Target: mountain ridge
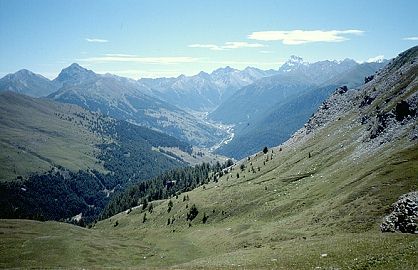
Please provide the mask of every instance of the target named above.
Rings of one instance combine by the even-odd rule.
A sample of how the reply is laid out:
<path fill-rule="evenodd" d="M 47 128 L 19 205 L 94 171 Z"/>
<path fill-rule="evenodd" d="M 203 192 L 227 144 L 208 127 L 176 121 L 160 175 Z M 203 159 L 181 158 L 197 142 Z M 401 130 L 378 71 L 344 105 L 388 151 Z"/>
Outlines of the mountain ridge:
<path fill-rule="evenodd" d="M 230 99 L 209 115 L 213 120 L 234 124 L 235 137 L 229 142 L 219 148 L 216 152 L 239 159 L 256 151 L 262 147 L 266 146 L 270 147 L 281 143 L 288 139 L 291 134 L 307 121 L 309 117 L 328 96 L 336 89 L 342 86 L 351 88 L 360 86 L 364 83 L 365 77 L 371 76 L 386 64 L 386 62 L 381 63 L 370 63 L 356 64 L 345 72 L 335 74 L 331 77 L 324 81 L 310 80 L 309 76 L 305 76 L 306 63 L 302 71 L 286 72 L 282 75 L 278 75 L 262 79 L 253 84 L 241 89 Z M 277 83 L 272 79 L 277 78 Z M 305 84 L 301 84 L 304 80 Z"/>
<path fill-rule="evenodd" d="M 38 222 L 22 220 L 0 220 L 0 237 L 5 248 L 0 249 L 4 267 L 30 267 L 55 268 L 67 265 L 96 268 L 111 267 L 126 267 L 200 269 L 231 268 L 244 267 L 248 269 L 280 268 L 291 269 L 335 268 L 362 269 L 370 268 L 385 269 L 415 269 L 418 244 L 416 234 L 394 233 L 382 233 L 379 225 L 390 212 L 392 204 L 405 194 L 415 190 L 418 171 L 418 114 L 418 46 L 402 53 L 360 87 L 350 89 L 343 87 L 336 90 L 326 99 L 308 120 L 290 139 L 278 146 L 264 149 L 230 166 L 209 174 L 206 179 L 186 178 L 177 191 L 174 181 L 160 181 L 166 193 L 174 192 L 170 198 L 148 202 L 146 198 L 137 198 L 127 189 L 115 203 L 127 210 L 94 224 L 88 229 L 55 222 Z M 188 181 L 201 184 L 193 190 L 188 189 Z M 140 194 L 145 194 L 146 187 L 137 186 Z M 67 252 L 70 245 L 72 252 Z"/>

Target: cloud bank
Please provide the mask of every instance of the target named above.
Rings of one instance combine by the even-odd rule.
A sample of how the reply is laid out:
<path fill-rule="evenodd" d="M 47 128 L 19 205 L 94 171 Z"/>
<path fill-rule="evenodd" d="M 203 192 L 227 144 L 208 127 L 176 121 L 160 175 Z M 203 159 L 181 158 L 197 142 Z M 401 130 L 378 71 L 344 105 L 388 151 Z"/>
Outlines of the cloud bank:
<path fill-rule="evenodd" d="M 253 40 L 264 41 L 282 41 L 283 44 L 288 45 L 298 45 L 307 43 L 320 42 L 341 42 L 346 40 L 350 40 L 345 36 L 350 35 L 360 35 L 364 33 L 364 31 L 351 29 L 352 30 L 331 30 L 327 31 L 319 30 L 302 30 L 280 31 L 264 31 L 254 32 L 249 35 L 248 38 Z"/>
<path fill-rule="evenodd" d="M 257 43 L 239 42 L 225 42 L 225 44 L 224 45 L 206 44 L 192 44 L 187 47 L 194 48 L 206 48 L 211 50 L 218 51 L 233 49 L 246 48 L 258 48 L 265 47 L 265 45 Z"/>

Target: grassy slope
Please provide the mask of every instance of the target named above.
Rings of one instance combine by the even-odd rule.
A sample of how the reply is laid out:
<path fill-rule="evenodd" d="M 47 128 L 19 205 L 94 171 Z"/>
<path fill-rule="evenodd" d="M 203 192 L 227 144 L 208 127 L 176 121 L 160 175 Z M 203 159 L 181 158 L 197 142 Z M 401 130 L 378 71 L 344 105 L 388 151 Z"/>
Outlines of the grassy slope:
<path fill-rule="evenodd" d="M 10 179 L 20 175 L 24 176 L 34 172 L 41 172 L 49 170 L 53 164 L 58 165 L 74 170 L 90 168 L 103 171 L 102 165 L 97 164 L 95 144 L 102 143 L 101 138 L 88 129 L 87 125 L 79 124 L 85 121 L 75 114 L 82 114 L 91 119 L 98 117 L 76 106 L 51 102 L 44 100 L 31 98 L 7 92 L 0 95 L 0 143 L 2 150 L 0 154 L 0 179 Z"/>
<path fill-rule="evenodd" d="M 69 266 L 99 268 L 106 266 L 125 267 L 190 269 L 203 268 L 233 269 L 242 266 L 246 269 L 270 268 L 275 269 L 311 269 L 319 267 L 323 269 L 418 269 L 418 235 L 392 234 L 380 234 L 379 224 L 393 202 L 402 194 L 417 189 L 418 161 L 418 144 L 409 139 L 410 132 L 417 121 L 403 127 L 403 132 L 389 143 L 363 151 L 367 143 L 363 143 L 368 125 L 360 125 L 357 106 L 328 125 L 293 144 L 287 144 L 268 153 L 269 160 L 265 163 L 267 155 L 260 154 L 244 162 L 247 168 L 243 171 L 237 166 L 217 183 L 211 183 L 187 193 L 191 201 L 183 201 L 184 194 L 172 199 L 174 206 L 168 214 L 168 201 L 154 202 L 154 212 L 147 214 L 147 221 L 142 223 L 144 212 L 138 208 L 129 213 L 124 212 L 98 223 L 90 231 L 57 223 L 38 223 L 8 220 L 1 221 L 0 232 L 1 267 L 48 267 Z M 403 93 L 394 97 L 380 109 L 389 109 L 399 101 L 417 91 L 417 81 L 406 88 L 404 84 L 410 73 L 405 73 L 399 84 L 385 92 L 387 96 L 402 89 Z M 196 204 L 199 213 L 189 228 L 186 216 L 191 204 Z M 364 109 L 364 113 L 372 113 L 381 100 Z M 209 217 L 206 224 L 201 223 L 205 212 Z M 167 220 L 174 218 L 174 223 L 167 226 Z M 255 173 L 250 170 L 253 165 Z"/>
<path fill-rule="evenodd" d="M 372 266 L 382 269 L 394 268 L 413 269 L 417 267 L 416 252 L 418 245 L 417 235 L 381 234 L 377 225 L 390 204 L 401 194 L 415 188 L 417 183 L 410 179 L 418 174 L 418 163 L 417 146 L 392 154 L 383 150 L 376 155 L 359 161 L 358 165 L 347 166 L 346 160 L 340 158 L 345 150 L 330 142 L 310 145 L 293 150 L 285 148 L 281 153 L 275 148 L 275 156 L 263 166 L 264 155 L 252 159 L 253 166 L 261 166 L 261 172 L 240 172 L 240 178 L 222 178 L 220 182 L 207 185 L 188 193 L 190 200 L 183 202 L 182 197 L 173 200 L 174 206 L 171 212 L 167 213 L 167 201 L 157 202 L 152 214 L 147 213 L 148 220 L 143 224 L 143 214 L 140 209 L 134 209 L 130 214 L 123 213 L 99 223 L 90 231 L 65 224 L 11 221 L 2 221 L 0 242 L 4 267 L 18 266 L 53 267 L 64 266 L 93 267 L 113 266 L 118 267 L 137 266 L 161 267 L 174 266 L 181 268 L 209 267 L 234 268 L 234 265 L 244 265 L 248 268 L 272 267 L 279 268 L 311 269 L 317 266 L 325 267 L 360 268 Z M 185 219 L 186 205 L 197 204 L 199 212 L 190 229 Z M 210 216 L 206 225 L 201 222 L 204 211 Z M 296 180 L 306 172 L 314 172 L 313 176 Z M 167 219 L 175 216 L 176 221 L 167 227 Z M 312 158 L 306 158 L 309 151 L 316 153 Z M 319 135 L 311 140 L 324 142 Z M 330 159 L 328 151 L 335 153 Z M 231 174 L 241 170 L 237 167 Z M 324 258 L 320 256 L 325 253 L 329 255 Z M 117 219 L 119 225 L 114 227 Z"/>
<path fill-rule="evenodd" d="M 153 214 L 147 213 L 148 220 L 142 224 L 143 214 L 140 209 L 134 209 L 130 214 L 122 213 L 99 223 L 90 231 L 73 227 L 69 231 L 66 224 L 48 223 L 34 225 L 15 221 L 2 221 L 1 243 L 3 252 L 14 245 L 16 252 L 5 251 L 4 267 L 23 266 L 56 267 L 66 265 L 85 267 L 113 266 L 118 267 L 137 266 L 160 267 L 175 266 L 179 268 L 233 268 L 238 265 L 256 269 L 261 267 L 311 269 L 317 266 L 325 267 L 360 268 L 372 266 L 382 269 L 394 268 L 413 269 L 418 265 L 416 258 L 418 245 L 417 235 L 381 234 L 377 226 L 390 205 L 401 194 L 417 188 L 415 178 L 418 173 L 418 145 L 411 146 L 407 139 L 399 139 L 393 149 L 384 148 L 372 155 L 367 155 L 352 163 L 349 158 L 356 144 L 356 138 L 348 138 L 345 132 L 339 128 L 341 123 L 335 123 L 295 148 L 274 149 L 273 158 L 263 165 L 266 155 L 260 155 L 250 160 L 255 168 L 260 167 L 260 172 L 243 172 L 237 167 L 219 182 L 210 184 L 188 193 L 190 200 L 183 202 L 182 195 L 177 199 L 173 198 L 174 206 L 171 212 L 167 213 L 167 200 L 156 203 Z M 200 212 L 189 228 L 185 218 L 188 209 L 194 202 Z M 68 243 L 69 249 L 58 259 L 53 256 L 56 244 L 63 249 Z M 33 244 L 16 247 L 18 238 Z M 209 216 L 207 224 L 202 224 L 203 211 Z M 167 227 L 167 219 L 174 216 L 176 221 Z M 22 260 L 17 257 L 26 254 L 32 261 Z M 38 246 L 43 246 L 45 252 L 37 251 Z M 351 116 L 341 122 L 351 122 Z M 7 231 L 8 226 L 15 226 L 11 231 Z M 332 139 L 324 140 L 328 133 Z M 240 172 L 240 178 L 236 179 L 236 172 Z M 314 156 L 307 158 L 310 151 Z M 347 146 L 341 148 L 341 141 Z M 41 230 L 34 235 L 33 230 Z M 306 174 L 310 176 L 298 179 Z M 321 257 L 325 252 L 329 256 Z M 114 227 L 117 219 L 119 225 Z"/>

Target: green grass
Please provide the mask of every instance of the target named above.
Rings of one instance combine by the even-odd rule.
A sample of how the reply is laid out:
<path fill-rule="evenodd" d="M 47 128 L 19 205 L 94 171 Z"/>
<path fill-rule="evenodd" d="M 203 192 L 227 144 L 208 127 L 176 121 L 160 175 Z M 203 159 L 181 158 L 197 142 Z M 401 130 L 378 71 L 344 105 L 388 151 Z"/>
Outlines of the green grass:
<path fill-rule="evenodd" d="M 418 269 L 418 234 L 381 233 L 379 227 L 383 217 L 390 212 L 390 206 L 401 195 L 418 189 L 418 144 L 410 139 L 411 129 L 417 125 L 417 120 L 411 125 L 404 125 L 401 133 L 389 143 L 364 150 L 367 143 L 367 125 L 360 125 L 358 107 L 294 145 L 271 149 L 267 155 L 260 153 L 243 162 L 246 167 L 242 172 L 238 165 L 220 179 L 171 199 L 174 205 L 168 213 L 168 200 L 153 202 L 154 210 L 150 213 L 138 207 L 129 212 L 123 212 L 99 222 L 91 230 L 60 223 L 7 220 L 0 220 L 0 268 L 22 267 L 56 268 L 61 267 L 90 268 L 197 269 Z M 193 203 L 197 206 L 199 213 L 189 226 L 186 216 Z M 407 96 L 416 90 L 416 83 L 412 83 L 403 96 Z M 393 106 L 403 97 L 398 95 L 389 103 L 380 107 Z M 202 219 L 204 214 L 210 216 L 204 225 Z M 175 220 L 172 224 L 166 225 L 169 218 Z M 143 217 L 146 212 L 147 220 L 143 224 Z M 190 200 L 182 200 L 187 193 Z M 390 90 L 383 95 L 391 95 Z"/>
<path fill-rule="evenodd" d="M 318 267 L 322 269 L 417 269 L 418 235 L 382 234 L 379 229 L 380 222 L 398 196 L 409 191 L 417 189 L 416 175 L 418 175 L 418 146 L 409 142 L 407 138 L 397 140 L 395 145 L 385 147 L 374 153 L 353 160 L 353 152 L 356 147 L 357 137 L 347 138 L 347 131 L 336 129 L 337 123 L 324 129 L 304 143 L 291 148 L 274 149 L 273 158 L 264 164 L 267 155 L 260 154 L 245 163 L 247 168 L 243 171 L 237 166 L 217 183 L 211 183 L 187 193 L 191 201 L 183 201 L 184 194 L 172 199 L 174 206 L 168 214 L 168 200 L 153 202 L 155 210 L 151 213 L 137 208 L 128 213 L 124 212 L 98 223 L 90 230 L 52 222 L 12 221 L 2 220 L 0 233 L 3 267 L 67 267 L 94 268 L 113 267 L 117 268 L 232 269 L 243 267 L 247 269 L 314 269 Z M 189 226 L 185 216 L 192 204 L 196 204 L 199 214 Z M 203 213 L 209 215 L 208 223 L 202 224 Z M 176 222 L 167 226 L 167 220 L 174 217 Z M 257 173 L 248 172 L 251 162 Z M 142 222 L 145 211 L 147 215 L 147 222 Z M 322 139 L 328 134 L 334 134 L 326 140 Z M 344 121 L 350 122 L 352 116 L 348 116 Z M 241 178 L 235 178 L 238 171 Z M 310 151 L 313 157 L 308 157 Z"/>
<path fill-rule="evenodd" d="M 95 120 L 97 116 L 76 106 L 49 102 L 45 100 L 35 99 L 10 93 L 3 93 L 0 97 L 0 112 L 2 116 L 0 120 L 0 144 L 2 148 L 0 155 L 0 180 L 11 180 L 19 176 L 26 176 L 31 173 L 47 171 L 53 166 L 59 165 L 74 171 L 85 170 L 89 168 L 105 171 L 95 156 L 98 151 L 94 145 L 102 142 L 100 137 L 89 129 L 87 123 L 78 115 L 83 115 L 89 119 Z"/>

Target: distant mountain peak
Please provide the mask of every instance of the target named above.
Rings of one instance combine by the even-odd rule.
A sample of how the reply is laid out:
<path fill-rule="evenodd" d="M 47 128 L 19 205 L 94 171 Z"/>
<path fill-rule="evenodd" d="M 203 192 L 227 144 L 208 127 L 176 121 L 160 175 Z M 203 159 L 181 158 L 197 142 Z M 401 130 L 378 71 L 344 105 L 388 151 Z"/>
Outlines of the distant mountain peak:
<path fill-rule="evenodd" d="M 92 73 L 92 71 L 85 68 L 81 66 L 78 63 L 74 63 L 72 64 L 66 68 L 63 69 L 62 72 L 65 71 L 75 71 L 86 72 L 91 71 Z"/>
<path fill-rule="evenodd" d="M 74 63 L 69 66 L 68 67 L 63 69 L 58 76 L 54 81 L 59 82 L 63 84 L 67 83 L 71 83 L 76 84 L 96 77 L 98 75 L 91 70 L 89 70 L 83 67 L 76 63 Z"/>
<path fill-rule="evenodd" d="M 206 78 L 210 78 L 210 76 L 207 72 L 201 71 L 198 73 L 198 77 Z"/>
<path fill-rule="evenodd" d="M 304 62 L 303 58 L 295 55 L 291 55 L 289 60 L 288 61 L 288 62 L 297 63 L 302 63 L 300 64 L 304 63 Z"/>
<path fill-rule="evenodd" d="M 35 74 L 29 70 L 25 69 L 22 69 L 14 73 L 17 74 L 28 75 Z"/>
<path fill-rule="evenodd" d="M 386 58 L 385 60 L 384 55 L 378 55 L 378 56 L 370 58 L 365 62 L 370 63 L 382 63 L 386 61 Z"/>
<path fill-rule="evenodd" d="M 211 75 L 215 75 L 228 74 L 239 71 L 235 69 L 230 67 L 231 66 L 225 66 L 227 67 L 219 68 L 217 69 L 212 72 Z"/>
<path fill-rule="evenodd" d="M 8 74 L 4 77 L 0 79 L 0 91 L 11 91 L 30 96 L 34 97 L 38 97 L 47 96 L 55 90 L 50 80 L 44 77 L 29 70 L 25 69 L 22 69 L 16 72 Z"/>
<path fill-rule="evenodd" d="M 284 72 L 290 72 L 295 70 L 302 66 L 306 66 L 310 64 L 309 63 L 304 61 L 303 58 L 300 57 L 295 55 L 291 55 L 289 59 L 280 67 L 279 71 Z"/>

